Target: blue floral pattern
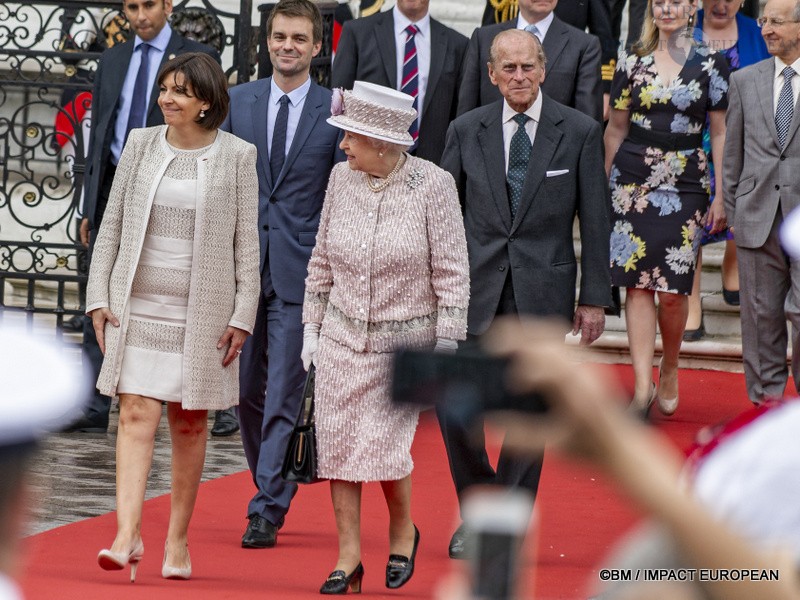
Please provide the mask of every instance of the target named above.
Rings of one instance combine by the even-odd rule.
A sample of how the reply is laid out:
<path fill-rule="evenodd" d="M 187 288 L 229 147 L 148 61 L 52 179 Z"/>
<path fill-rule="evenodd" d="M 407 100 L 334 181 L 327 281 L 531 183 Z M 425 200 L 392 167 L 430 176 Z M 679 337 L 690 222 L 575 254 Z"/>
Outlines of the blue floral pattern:
<path fill-rule="evenodd" d="M 702 44 L 691 48 L 688 59 L 676 77 L 670 83 L 660 78 L 653 55 L 639 56 L 621 51 L 611 89 L 611 107 L 629 112 L 631 122 L 640 128 L 654 132 L 654 140 L 647 144 L 635 143 L 628 138 L 623 141 L 613 161 L 610 182 L 614 226 L 610 241 L 612 278 L 614 285 L 683 294 L 690 294 L 696 260 L 710 189 L 707 154 L 698 140 L 697 147 L 675 150 L 660 148 L 655 140 L 655 134 L 702 134 L 709 111 L 726 109 L 729 71 L 725 58 Z"/>

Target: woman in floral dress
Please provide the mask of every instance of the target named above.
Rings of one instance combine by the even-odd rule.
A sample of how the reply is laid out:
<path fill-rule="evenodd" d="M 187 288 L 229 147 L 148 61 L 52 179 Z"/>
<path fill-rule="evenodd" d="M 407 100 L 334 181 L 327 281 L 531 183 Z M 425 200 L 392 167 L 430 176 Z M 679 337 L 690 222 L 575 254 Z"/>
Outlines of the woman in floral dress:
<path fill-rule="evenodd" d="M 606 164 L 612 195 L 611 273 L 614 285 L 627 288 L 626 317 L 629 344 L 635 376 L 633 407 L 647 411 L 656 400 L 663 414 L 673 414 L 678 404 L 678 359 L 703 223 L 709 222 L 714 230 L 726 226 L 721 202 L 708 206 L 710 184 L 707 157 L 702 147 L 702 130 L 707 118 L 710 122 L 711 144 L 715 155 L 722 156 L 729 69 L 723 56 L 692 40 L 691 32 L 696 5 L 689 0 L 649 0 L 641 38 L 630 54 L 621 52 L 611 89 L 612 112 L 605 136 Z M 656 336 L 656 323 L 660 329 L 663 347 L 658 390 L 651 379 Z"/>

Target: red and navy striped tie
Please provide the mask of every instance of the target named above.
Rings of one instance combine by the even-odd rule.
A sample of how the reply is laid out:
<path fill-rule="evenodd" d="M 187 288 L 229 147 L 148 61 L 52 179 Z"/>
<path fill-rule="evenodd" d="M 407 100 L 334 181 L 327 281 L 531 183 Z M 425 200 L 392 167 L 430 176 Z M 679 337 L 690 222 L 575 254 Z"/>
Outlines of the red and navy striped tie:
<path fill-rule="evenodd" d="M 413 107 L 418 111 L 418 97 L 419 77 L 417 55 L 417 51 L 415 43 L 415 36 L 419 31 L 416 25 L 412 24 L 405 29 L 407 37 L 405 46 L 405 50 L 402 74 L 401 92 L 408 94 L 414 98 Z M 409 132 L 416 144 L 418 136 L 418 123 L 416 118 L 409 128 Z"/>

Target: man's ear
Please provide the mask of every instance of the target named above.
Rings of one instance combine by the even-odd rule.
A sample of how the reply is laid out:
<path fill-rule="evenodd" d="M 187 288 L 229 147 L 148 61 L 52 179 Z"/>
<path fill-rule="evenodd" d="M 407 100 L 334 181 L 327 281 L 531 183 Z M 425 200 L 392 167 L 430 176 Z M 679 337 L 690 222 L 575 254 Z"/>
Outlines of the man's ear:
<path fill-rule="evenodd" d="M 493 66 L 491 61 L 490 60 L 487 64 L 488 73 L 490 80 L 493 85 L 497 86 L 497 82 L 495 78 Z"/>

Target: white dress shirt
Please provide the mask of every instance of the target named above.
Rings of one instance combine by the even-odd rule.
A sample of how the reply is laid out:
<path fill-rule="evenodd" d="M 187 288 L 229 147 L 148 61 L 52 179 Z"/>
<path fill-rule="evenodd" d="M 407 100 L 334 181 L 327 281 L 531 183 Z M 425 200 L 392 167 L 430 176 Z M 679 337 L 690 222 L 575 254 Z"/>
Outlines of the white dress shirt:
<path fill-rule="evenodd" d="M 116 165 L 122 153 L 135 84 L 142 56 L 140 45 L 145 42 L 139 37 L 135 35 L 134 42 L 134 48 L 120 95 L 119 106 L 114 127 L 114 138 L 111 145 L 112 162 Z M 150 93 L 155 83 L 163 57 L 172 34 L 169 24 L 165 24 L 163 28 L 153 40 L 147 42 L 150 46 L 148 57 L 148 107 L 149 105 Z M 145 123 L 147 116 L 147 111 L 145 115 Z"/>
<path fill-rule="evenodd" d="M 417 26 L 418 32 L 415 37 L 415 44 L 417 52 L 418 76 L 418 86 L 417 105 L 418 117 L 417 122 L 421 124 L 422 112 L 430 69 L 431 59 L 431 40 L 430 15 L 426 14 L 423 18 L 413 24 Z M 401 90 L 406 40 L 407 36 L 405 29 L 413 23 L 394 6 L 393 11 L 397 65 L 397 80 L 396 89 Z"/>
<path fill-rule="evenodd" d="M 285 154 L 287 157 L 291 147 L 299 122 L 306 99 L 311 83 L 310 76 L 304 84 L 288 93 L 289 100 L 288 107 L 288 115 Z M 267 147 L 271 153 L 273 134 L 278 111 L 280 107 L 279 102 L 282 96 L 287 95 L 278 86 L 273 78 L 271 81 L 271 87 L 267 118 Z"/>
<path fill-rule="evenodd" d="M 506 173 L 508 169 L 511 139 L 518 129 L 518 125 L 513 119 L 518 113 L 504 100 L 503 104 L 502 121 Z M 525 129 L 533 146 L 542 108 L 542 94 L 540 89 L 534 102 L 525 112 L 529 119 L 525 125 Z"/>
<path fill-rule="evenodd" d="M 534 23 L 527 22 L 520 12 L 518 15 L 517 24 L 517 29 L 523 29 L 530 24 L 535 25 L 539 32 L 538 36 L 540 43 L 543 42 L 547 32 L 554 19 L 554 13 L 550 12 L 544 19 Z"/>
<path fill-rule="evenodd" d="M 775 70 L 773 106 L 773 114 L 777 111 L 778 99 L 784 83 L 784 78 L 782 74 L 783 69 L 788 66 L 792 67 L 795 73 L 791 81 L 793 97 L 793 106 L 797 107 L 798 96 L 800 93 L 800 57 L 789 66 L 779 58 L 775 56 Z"/>

